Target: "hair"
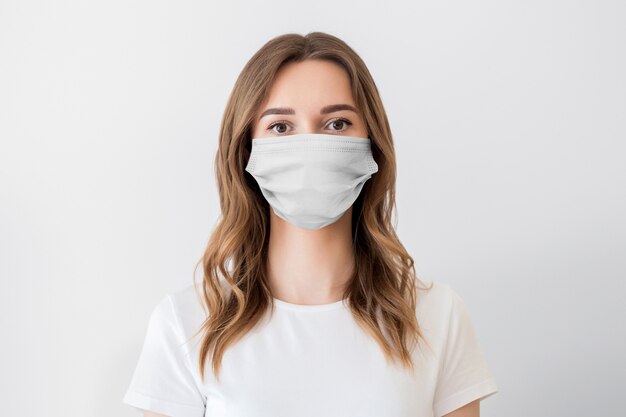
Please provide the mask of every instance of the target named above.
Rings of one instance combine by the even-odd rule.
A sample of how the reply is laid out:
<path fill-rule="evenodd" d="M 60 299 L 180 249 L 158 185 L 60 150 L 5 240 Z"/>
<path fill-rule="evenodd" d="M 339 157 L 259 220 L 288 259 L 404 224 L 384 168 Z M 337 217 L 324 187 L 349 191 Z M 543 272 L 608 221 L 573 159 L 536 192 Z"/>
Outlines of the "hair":
<path fill-rule="evenodd" d="M 268 41 L 247 62 L 236 81 L 227 103 L 221 124 L 219 143 L 215 158 L 215 171 L 222 213 L 210 236 L 204 253 L 194 269 L 194 282 L 198 265 L 203 267 L 201 290 L 196 290 L 207 316 L 196 334 L 203 332 L 199 355 L 200 376 L 204 381 L 206 358 L 212 353 L 212 371 L 218 380 L 224 352 L 260 321 L 266 309 L 273 308 L 273 297 L 266 275 L 266 263 L 269 238 L 269 206 L 256 182 L 244 169 L 251 151 L 251 127 L 260 106 L 268 94 L 278 70 L 286 63 L 314 59 L 327 60 L 341 65 L 349 76 L 354 100 L 365 122 L 372 145 L 372 154 L 378 165 L 378 172 L 366 182 L 353 205 L 352 230 L 355 269 L 343 293 L 356 322 L 379 343 L 387 361 L 398 361 L 407 368 L 414 368 L 411 353 L 413 344 L 424 338 L 416 316 L 416 297 L 418 289 L 431 290 L 419 287 L 413 260 L 397 236 L 392 218 L 395 206 L 396 162 L 390 125 L 377 88 L 365 64 L 355 51 L 339 38 L 323 32 L 311 32 L 304 36 L 294 33 L 283 34 Z"/>

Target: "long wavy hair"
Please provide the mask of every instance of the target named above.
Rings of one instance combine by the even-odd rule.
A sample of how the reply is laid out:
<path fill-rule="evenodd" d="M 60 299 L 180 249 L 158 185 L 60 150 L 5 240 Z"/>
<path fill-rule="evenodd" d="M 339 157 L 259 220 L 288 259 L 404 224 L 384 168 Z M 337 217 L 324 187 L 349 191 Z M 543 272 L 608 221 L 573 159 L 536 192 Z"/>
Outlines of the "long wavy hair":
<path fill-rule="evenodd" d="M 392 224 L 392 215 L 395 207 L 396 159 L 390 126 L 376 85 L 364 62 L 344 41 L 324 32 L 311 32 L 306 35 L 288 33 L 269 40 L 249 60 L 238 77 L 228 100 L 221 124 L 218 150 L 215 157 L 215 171 L 220 201 L 221 215 L 210 236 L 204 253 L 194 269 L 194 285 L 207 315 L 197 334 L 203 332 L 199 353 L 200 376 L 204 381 L 206 358 L 212 353 L 212 370 L 218 381 L 223 353 L 261 320 L 266 309 L 273 308 L 273 297 L 266 275 L 266 263 L 269 238 L 269 206 L 253 177 L 244 171 L 251 151 L 251 126 L 261 104 L 269 92 L 276 74 L 283 64 L 311 59 L 328 60 L 341 65 L 349 75 L 354 100 L 364 119 L 372 145 L 372 153 L 379 171 L 365 183 L 353 206 L 352 233 L 355 268 L 344 293 L 355 321 L 378 342 L 388 362 L 399 360 L 403 366 L 414 369 L 411 350 L 424 337 L 416 318 L 416 298 L 418 290 L 428 290 L 433 287 L 419 287 L 414 265 L 414 261 L 400 241 L 395 231 L 396 221 Z M 201 264 L 203 269 L 201 291 L 195 284 L 196 270 Z"/>

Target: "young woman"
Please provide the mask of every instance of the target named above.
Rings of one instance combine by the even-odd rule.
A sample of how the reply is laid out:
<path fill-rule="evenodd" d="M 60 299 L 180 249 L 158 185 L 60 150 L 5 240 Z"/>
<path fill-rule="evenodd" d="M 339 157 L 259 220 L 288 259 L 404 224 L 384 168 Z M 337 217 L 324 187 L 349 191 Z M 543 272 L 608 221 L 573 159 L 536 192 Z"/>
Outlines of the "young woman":
<path fill-rule="evenodd" d="M 480 400 L 498 392 L 463 299 L 445 283 L 432 282 L 427 286 L 416 277 L 413 260 L 400 242 L 390 221 L 395 199 L 396 160 L 390 127 L 375 83 L 362 59 L 342 40 L 320 31 L 305 35 L 287 34 L 268 41 L 248 62 L 236 82 L 225 111 L 215 163 L 222 215 L 202 256 L 203 280 L 165 296 L 152 312 L 143 348 L 124 402 L 144 411 L 146 416 L 193 417 L 352 417 L 478 417 Z"/>

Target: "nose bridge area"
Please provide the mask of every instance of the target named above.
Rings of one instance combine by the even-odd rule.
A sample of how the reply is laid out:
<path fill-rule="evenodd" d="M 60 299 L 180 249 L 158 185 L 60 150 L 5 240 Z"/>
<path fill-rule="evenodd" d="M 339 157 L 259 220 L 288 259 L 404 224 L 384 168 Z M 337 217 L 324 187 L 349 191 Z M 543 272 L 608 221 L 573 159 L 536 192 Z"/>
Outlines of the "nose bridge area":
<path fill-rule="evenodd" d="M 325 129 L 326 121 L 332 118 L 332 115 L 328 114 L 320 114 L 320 108 L 316 105 L 303 105 L 296 107 L 295 115 L 293 115 L 295 124 L 296 131 L 295 133 L 309 134 L 318 133 L 324 133 Z"/>
<path fill-rule="evenodd" d="M 297 123 L 296 129 L 298 133 L 307 134 L 322 133 L 324 130 L 323 122 L 324 124 L 324 118 L 318 114 L 312 111 L 307 112 L 301 112 L 296 115 L 297 119 L 296 123 Z"/>

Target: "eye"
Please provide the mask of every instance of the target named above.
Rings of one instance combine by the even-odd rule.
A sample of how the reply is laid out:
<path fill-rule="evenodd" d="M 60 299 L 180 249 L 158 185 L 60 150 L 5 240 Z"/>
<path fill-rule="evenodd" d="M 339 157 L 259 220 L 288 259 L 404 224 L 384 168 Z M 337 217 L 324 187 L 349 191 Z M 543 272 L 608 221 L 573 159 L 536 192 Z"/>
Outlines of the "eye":
<path fill-rule="evenodd" d="M 333 129 L 333 130 L 338 131 L 343 131 L 347 129 L 348 127 L 352 125 L 352 123 L 348 120 L 343 118 L 339 118 L 332 120 L 332 121 L 328 124 L 336 127 L 337 125 L 338 124 L 345 128 L 341 129 L 341 128 L 337 130 Z"/>
<path fill-rule="evenodd" d="M 286 132 L 284 130 L 280 131 L 274 130 L 274 127 L 279 126 L 287 126 L 287 124 L 283 121 L 280 121 L 273 123 L 265 130 L 269 131 L 273 131 L 275 133 L 281 134 Z"/>

